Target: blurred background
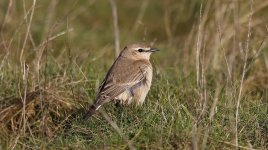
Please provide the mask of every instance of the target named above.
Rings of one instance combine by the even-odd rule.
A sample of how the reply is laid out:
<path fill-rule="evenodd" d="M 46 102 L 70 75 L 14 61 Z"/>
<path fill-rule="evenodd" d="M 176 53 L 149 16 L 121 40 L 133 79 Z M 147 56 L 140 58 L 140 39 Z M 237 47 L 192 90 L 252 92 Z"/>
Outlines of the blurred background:
<path fill-rule="evenodd" d="M 29 40 L 27 40 L 24 56 L 27 61 L 31 62 L 36 53 L 36 49 L 43 41 L 60 33 L 64 32 L 65 34 L 49 41 L 49 53 L 54 57 L 58 59 L 66 52 L 66 31 L 71 30 L 68 34 L 68 45 L 71 49 L 72 56 L 79 57 L 79 61 L 90 60 L 96 57 L 96 53 L 105 51 L 104 55 L 112 56 L 114 42 L 113 25 L 112 10 L 108 0 L 97 1 L 93 0 L 83 1 L 69 1 L 54 0 L 50 1 L 36 1 L 34 13 L 31 23 Z M 180 51 L 184 44 L 185 38 L 187 38 L 194 25 L 197 25 L 198 21 L 200 5 L 200 1 L 148 1 L 150 0 L 132 1 L 117 1 L 118 20 L 120 36 L 120 48 L 122 48 L 128 43 L 145 41 L 146 42 L 154 42 L 157 46 L 162 44 L 165 50 L 162 55 L 174 56 L 174 54 L 168 54 L 170 50 L 176 48 L 167 48 L 171 46 L 177 47 L 175 51 Z M 1 19 L 3 24 L 1 29 L 2 39 L 1 57 L 3 58 L 7 50 L 3 45 L 7 44 L 13 38 L 12 49 L 21 48 L 24 39 L 31 13 L 32 1 L 1 1 Z M 20 52 L 15 50 L 9 53 L 9 58 L 18 58 Z M 194 37 L 192 42 L 194 43 Z"/>
<path fill-rule="evenodd" d="M 235 58 L 240 56 L 241 51 L 240 44 L 244 50 L 246 46 L 248 27 L 248 21 L 250 13 L 251 1 L 246 2 L 242 0 L 231 1 L 225 0 L 219 2 L 215 1 L 183 0 L 178 1 L 174 0 L 162 1 L 139 0 L 135 1 L 128 0 L 124 1 L 117 1 L 118 25 L 120 36 L 120 50 L 127 44 L 138 41 L 153 42 L 163 50 L 161 64 L 169 66 L 184 66 L 184 72 L 190 64 L 195 65 L 195 53 L 196 49 L 205 49 L 206 62 L 213 62 L 205 65 L 210 69 L 212 65 L 218 69 L 225 67 L 218 64 L 224 63 L 222 59 L 223 48 L 232 69 Z M 69 1 L 54 0 L 48 1 L 37 1 L 34 8 L 34 13 L 31 20 L 32 1 L 1 1 L 1 11 L 0 17 L 2 21 L 1 30 L 1 59 L 9 51 L 8 58 L 15 61 L 19 61 L 20 53 L 19 49 L 24 45 L 25 49 L 22 57 L 30 64 L 37 54 L 38 48 L 45 40 L 57 36 L 52 40 L 48 40 L 48 53 L 56 59 L 61 59 L 69 47 L 73 57 L 82 62 L 94 59 L 98 55 L 113 56 L 114 42 L 113 23 L 112 10 L 108 0 L 103 0 L 98 1 L 94 0 L 82 1 L 83 0 Z M 252 16 L 250 42 L 249 46 L 254 54 L 267 33 L 267 1 L 254 0 Z M 29 21 L 31 22 L 29 32 L 29 40 L 24 41 Z"/>

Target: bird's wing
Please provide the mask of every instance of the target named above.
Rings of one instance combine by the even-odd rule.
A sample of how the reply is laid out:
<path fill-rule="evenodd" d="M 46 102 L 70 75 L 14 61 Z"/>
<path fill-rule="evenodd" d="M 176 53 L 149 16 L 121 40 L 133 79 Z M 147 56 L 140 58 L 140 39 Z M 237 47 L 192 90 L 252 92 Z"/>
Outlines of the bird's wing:
<path fill-rule="evenodd" d="M 101 105 L 107 100 L 111 100 L 122 93 L 126 90 L 142 81 L 146 76 L 147 73 L 151 67 L 150 63 L 147 61 L 126 61 L 124 62 L 123 60 L 119 62 L 118 63 L 118 59 L 113 65 L 107 74 L 105 79 L 100 87 L 98 92 L 97 97 L 95 104 L 98 103 Z"/>

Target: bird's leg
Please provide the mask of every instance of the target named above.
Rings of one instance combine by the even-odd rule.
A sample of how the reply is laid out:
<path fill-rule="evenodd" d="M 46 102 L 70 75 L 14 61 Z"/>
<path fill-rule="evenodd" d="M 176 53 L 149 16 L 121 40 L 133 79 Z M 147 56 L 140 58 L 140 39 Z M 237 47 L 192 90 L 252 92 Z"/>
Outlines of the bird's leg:
<path fill-rule="evenodd" d="M 120 119 L 123 115 L 123 107 L 122 100 L 118 99 L 115 99 L 115 107 L 117 108 L 115 108 L 118 115 L 120 116 Z M 119 114 L 120 114 L 121 115 L 119 115 Z"/>
<path fill-rule="evenodd" d="M 118 99 L 113 100 L 115 101 L 115 105 L 117 109 L 118 108 L 122 105 L 120 100 Z"/>
<path fill-rule="evenodd" d="M 122 101 L 119 99 L 115 99 L 114 102 L 115 100 L 115 105 L 117 110 L 122 110 Z"/>

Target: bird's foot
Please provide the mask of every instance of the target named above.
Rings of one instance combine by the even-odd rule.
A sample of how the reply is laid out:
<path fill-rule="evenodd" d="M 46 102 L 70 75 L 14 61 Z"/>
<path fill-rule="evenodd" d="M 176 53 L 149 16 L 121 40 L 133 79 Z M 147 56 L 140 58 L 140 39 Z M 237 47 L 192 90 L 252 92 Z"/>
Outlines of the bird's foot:
<path fill-rule="evenodd" d="M 115 107 L 117 114 L 119 117 L 120 118 L 122 118 L 124 114 L 123 111 L 123 105 L 121 100 L 117 99 L 116 101 L 115 99 Z"/>

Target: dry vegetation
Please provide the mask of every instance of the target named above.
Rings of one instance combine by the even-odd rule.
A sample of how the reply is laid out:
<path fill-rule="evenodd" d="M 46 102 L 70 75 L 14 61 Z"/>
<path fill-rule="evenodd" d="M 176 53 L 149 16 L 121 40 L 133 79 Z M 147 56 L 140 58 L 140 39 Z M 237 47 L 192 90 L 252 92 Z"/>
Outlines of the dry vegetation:
<path fill-rule="evenodd" d="M 0 5 L 0 136 L 0 149 L 100 149 L 226 149 L 268 149 L 268 53 L 268 1 L 260 0 L 208 0 L 204 1 L 194 0 L 171 0 L 163 1 L 143 0 L 135 1 L 129 0 L 123 1 L 115 0 L 79 0 L 73 1 L 53 0 L 49 1 L 23 0 L 1 0 Z M 87 122 L 81 120 L 82 112 L 94 99 L 96 89 L 113 61 L 116 54 L 115 49 L 133 41 L 154 42 L 162 51 L 152 58 L 155 74 L 152 88 L 143 107 L 139 108 L 134 107 L 117 109 L 111 104 L 107 104 L 103 110 Z"/>

